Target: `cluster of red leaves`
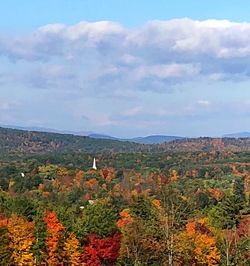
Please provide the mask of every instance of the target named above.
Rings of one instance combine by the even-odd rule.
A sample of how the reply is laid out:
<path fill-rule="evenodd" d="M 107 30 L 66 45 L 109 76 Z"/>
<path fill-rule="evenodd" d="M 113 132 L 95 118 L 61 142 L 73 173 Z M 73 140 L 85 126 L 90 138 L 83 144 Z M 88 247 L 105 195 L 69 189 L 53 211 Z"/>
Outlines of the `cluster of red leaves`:
<path fill-rule="evenodd" d="M 240 222 L 236 230 L 231 229 L 227 229 L 223 230 L 223 232 L 226 238 L 230 244 L 229 245 L 229 252 L 231 256 L 235 256 L 237 251 L 237 245 L 243 237 L 244 238 L 249 238 L 250 236 L 250 216 L 245 216 Z M 250 259 L 249 251 L 248 253 L 246 249 L 246 252 L 242 255 L 244 256 L 249 259 Z"/>
<path fill-rule="evenodd" d="M 102 169 L 100 173 L 103 178 L 104 179 L 109 182 L 113 180 L 112 179 L 116 178 L 115 177 L 115 172 L 113 168 L 106 168 Z"/>
<path fill-rule="evenodd" d="M 44 217 L 44 221 L 47 225 L 47 229 L 48 235 L 46 239 L 46 244 L 48 252 L 48 257 L 47 259 L 48 265 L 59 265 L 58 252 L 58 243 L 61 231 L 64 229 L 64 226 L 58 221 L 57 216 L 55 212 L 48 212 Z"/>
<path fill-rule="evenodd" d="M 107 237 L 103 239 L 97 238 L 96 234 L 91 234 L 88 238 L 88 243 L 89 244 L 84 247 L 84 252 L 82 256 L 82 260 L 86 265 L 91 266 L 98 266 L 102 265 L 105 260 L 105 265 L 113 266 L 115 263 L 119 255 L 120 245 L 120 237 L 121 239 L 120 233 L 116 232 L 113 236 Z"/>
<path fill-rule="evenodd" d="M 0 227 L 7 227 L 8 221 L 7 217 L 6 219 L 1 213 L 0 216 Z"/>
<path fill-rule="evenodd" d="M 240 220 L 240 222 L 237 230 L 237 234 L 239 238 L 242 237 L 250 237 L 250 217 L 249 215 Z"/>
<path fill-rule="evenodd" d="M 107 178 L 109 174 L 109 170 L 106 168 L 104 169 L 103 169 L 101 173 L 104 179 L 106 179 Z"/>
<path fill-rule="evenodd" d="M 85 198 L 87 201 L 91 199 L 91 196 L 89 192 L 88 191 L 85 195 Z"/>

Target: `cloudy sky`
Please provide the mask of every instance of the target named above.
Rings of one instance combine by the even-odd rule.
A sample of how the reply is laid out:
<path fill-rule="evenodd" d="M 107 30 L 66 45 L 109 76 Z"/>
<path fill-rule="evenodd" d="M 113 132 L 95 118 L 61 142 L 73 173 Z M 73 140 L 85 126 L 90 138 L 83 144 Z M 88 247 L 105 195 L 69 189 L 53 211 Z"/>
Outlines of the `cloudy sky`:
<path fill-rule="evenodd" d="M 65 130 L 90 131 L 122 137 L 156 134 L 191 136 L 217 136 L 226 133 L 250 130 L 250 1 L 222 0 L 187 1 L 179 0 L 172 1 L 162 0 L 147 1 L 143 0 L 51 0 L 35 1 L 10 0 L 1 2 L 0 33 L 0 125 L 36 126 Z"/>

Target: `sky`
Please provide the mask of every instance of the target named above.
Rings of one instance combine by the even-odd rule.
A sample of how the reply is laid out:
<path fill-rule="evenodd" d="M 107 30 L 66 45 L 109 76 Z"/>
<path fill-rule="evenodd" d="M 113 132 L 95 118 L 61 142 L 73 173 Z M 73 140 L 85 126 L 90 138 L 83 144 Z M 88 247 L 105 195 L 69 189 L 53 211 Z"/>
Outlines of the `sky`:
<path fill-rule="evenodd" d="M 154 134 L 189 136 L 220 136 L 226 133 L 250 131 L 250 12 L 250 1 L 222 0 L 218 1 L 212 0 L 177 0 L 173 1 L 161 0 L 148 1 L 116 0 L 48 0 L 38 1 L 9 0 L 0 2 L 0 125 L 13 125 L 27 127 L 40 127 L 64 130 L 94 132 L 121 137 L 144 136 Z"/>

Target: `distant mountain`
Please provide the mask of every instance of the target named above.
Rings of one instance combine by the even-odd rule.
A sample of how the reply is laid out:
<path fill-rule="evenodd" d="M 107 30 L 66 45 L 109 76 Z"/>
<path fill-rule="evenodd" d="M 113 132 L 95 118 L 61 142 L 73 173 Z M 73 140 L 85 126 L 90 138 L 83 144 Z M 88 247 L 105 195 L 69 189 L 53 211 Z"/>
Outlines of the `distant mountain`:
<path fill-rule="evenodd" d="M 40 132 L 54 133 L 63 134 L 70 134 L 78 136 L 90 136 L 88 135 L 93 134 L 93 132 L 89 131 L 78 131 L 64 130 L 60 130 L 51 128 L 37 127 L 27 127 L 11 125 L 0 125 L 0 127 L 5 128 L 21 130 L 25 130 L 29 131 Z"/>
<path fill-rule="evenodd" d="M 138 137 L 125 139 L 111 136 L 109 135 L 96 133 L 89 131 L 80 131 L 64 130 L 60 130 L 51 128 L 37 127 L 27 127 L 11 125 L 0 125 L 0 127 L 21 130 L 25 130 L 35 132 L 43 132 L 52 133 L 65 134 L 69 134 L 77 136 L 87 136 L 91 138 L 98 139 L 116 140 L 123 141 L 127 141 L 134 142 L 140 144 L 160 144 L 165 142 L 169 142 L 175 140 L 183 139 L 183 137 L 177 136 L 156 135 L 152 135 L 144 137 Z"/>
<path fill-rule="evenodd" d="M 118 138 L 107 135 L 93 133 L 91 134 L 89 134 L 88 137 L 96 139 L 102 139 L 117 140 L 121 140 Z"/>
<path fill-rule="evenodd" d="M 250 138 L 250 132 L 237 132 L 239 133 L 235 133 L 227 134 L 223 135 L 224 138 Z"/>
<path fill-rule="evenodd" d="M 99 139 L 106 139 L 123 141 L 127 141 L 134 142 L 140 144 L 159 144 L 176 140 L 183 139 L 183 137 L 175 136 L 156 135 L 152 135 L 144 137 L 140 137 L 125 139 L 117 138 L 112 136 L 100 134 L 89 134 L 88 136 L 92 138 Z"/>
<path fill-rule="evenodd" d="M 156 135 L 152 135 L 144 137 L 139 137 L 130 139 L 130 141 L 131 141 L 142 144 L 160 144 L 166 142 L 170 142 L 176 140 L 185 139 L 182 137 L 178 136 L 174 136 Z"/>

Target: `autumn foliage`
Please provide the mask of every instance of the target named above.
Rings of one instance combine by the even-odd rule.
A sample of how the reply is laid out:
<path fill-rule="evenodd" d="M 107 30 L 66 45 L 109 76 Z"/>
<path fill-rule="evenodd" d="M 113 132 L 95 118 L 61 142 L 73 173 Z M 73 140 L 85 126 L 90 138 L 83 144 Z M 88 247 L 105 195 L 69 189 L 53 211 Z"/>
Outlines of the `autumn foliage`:
<path fill-rule="evenodd" d="M 118 228 L 122 228 L 126 225 L 130 224 L 133 220 L 130 214 L 128 209 L 125 209 L 123 210 L 119 213 L 120 217 L 120 218 L 117 222 L 117 224 Z"/>
<path fill-rule="evenodd" d="M 35 240 L 34 233 L 34 223 L 30 222 L 29 222 L 24 218 L 16 215 L 12 215 L 8 220 L 7 227 L 8 234 L 10 241 L 9 247 L 12 251 L 13 249 L 12 258 L 16 265 L 25 266 L 30 266 L 34 265 L 34 259 L 33 255 L 31 251 L 32 246 Z"/>
<path fill-rule="evenodd" d="M 186 225 L 186 230 L 180 233 L 176 237 L 176 248 L 179 254 L 179 262 L 181 265 L 185 265 L 185 263 L 190 263 L 190 265 L 204 265 L 213 266 L 218 265 L 220 258 L 220 253 L 216 245 L 216 239 L 213 234 L 211 229 L 208 227 L 206 219 L 202 218 L 194 221 L 189 221 Z"/>
<path fill-rule="evenodd" d="M 76 237 L 74 233 L 70 233 L 65 243 L 64 244 L 64 249 L 63 247 L 64 252 L 64 256 L 68 262 L 71 266 L 76 266 L 80 265 L 80 254 L 81 256 L 80 249 L 80 243 L 78 239 Z"/>
<path fill-rule="evenodd" d="M 60 265 L 60 255 L 58 249 L 60 237 L 62 232 L 64 228 L 64 226 L 58 221 L 57 216 L 55 212 L 48 212 L 44 217 L 45 224 L 46 222 L 48 235 L 46 239 L 47 252 L 48 256 L 47 261 L 48 265 Z"/>
<path fill-rule="evenodd" d="M 107 237 L 102 239 L 98 238 L 95 234 L 91 234 L 88 238 L 88 242 L 86 246 L 84 248 L 84 252 L 82 258 L 83 262 L 87 265 L 92 266 L 96 266 L 103 265 L 103 264 L 111 266 L 115 265 L 115 263 L 119 255 L 120 243 L 120 233 L 117 232 L 112 236 Z"/>
<path fill-rule="evenodd" d="M 120 154 L 113 153 L 98 154 L 98 170 L 89 169 L 92 163 L 92 155 L 79 153 L 77 149 L 73 154 L 52 154 L 30 159 L 20 158 L 11 164 L 0 160 L 0 265 L 43 266 L 103 266 L 142 265 L 182 266 L 249 265 L 250 258 L 249 254 L 250 240 L 249 226 L 250 222 L 249 179 L 250 165 L 247 161 L 250 154 L 209 152 L 204 151 L 176 153 L 167 152 Z"/>

